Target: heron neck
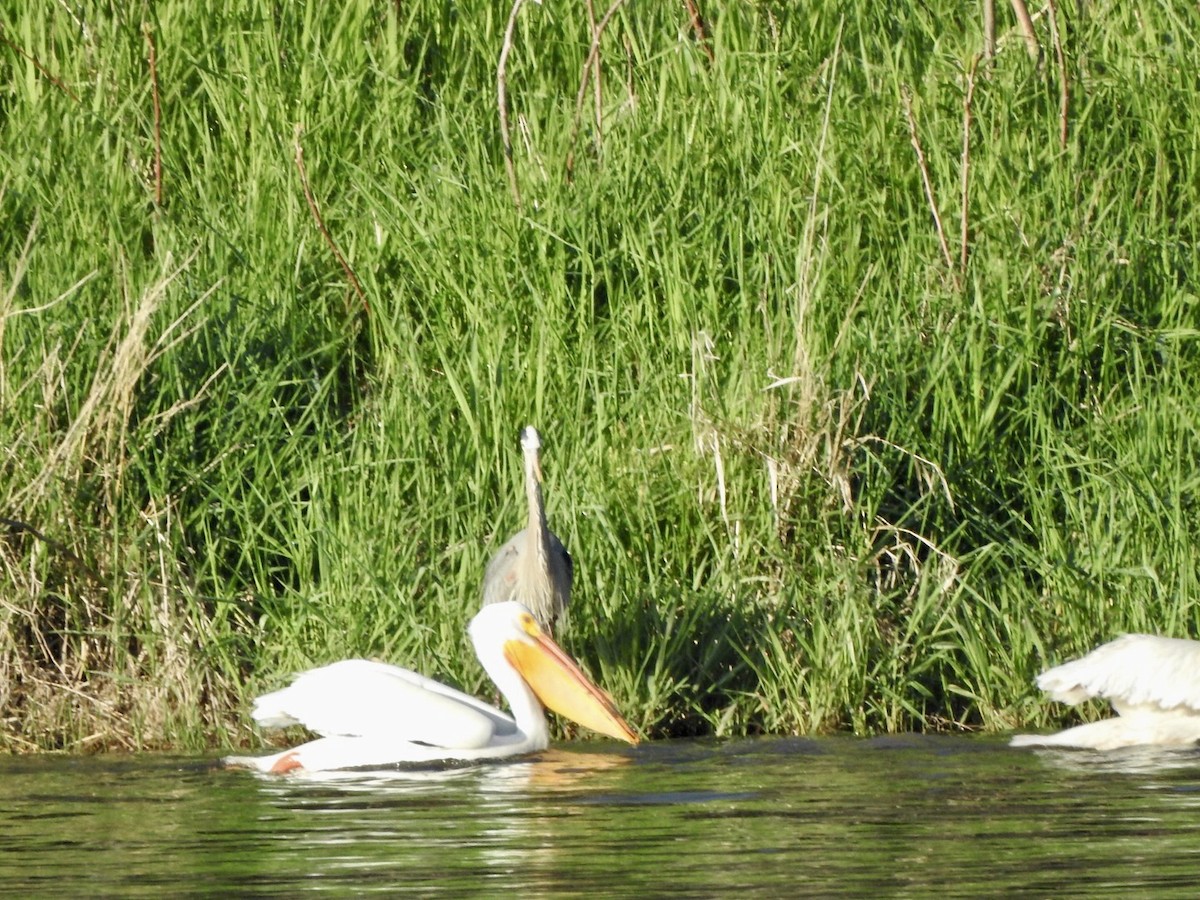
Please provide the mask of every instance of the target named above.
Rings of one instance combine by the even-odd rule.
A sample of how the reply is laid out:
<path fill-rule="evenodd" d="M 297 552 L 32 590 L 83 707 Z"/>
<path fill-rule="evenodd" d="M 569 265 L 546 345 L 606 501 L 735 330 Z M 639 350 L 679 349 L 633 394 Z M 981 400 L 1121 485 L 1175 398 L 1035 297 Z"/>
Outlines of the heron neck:
<path fill-rule="evenodd" d="M 547 526 L 542 493 L 536 470 L 537 463 L 536 452 L 527 452 L 525 458 L 525 478 L 528 508 L 528 529 L 532 536 L 534 550 L 537 559 L 543 560 L 546 554 Z"/>

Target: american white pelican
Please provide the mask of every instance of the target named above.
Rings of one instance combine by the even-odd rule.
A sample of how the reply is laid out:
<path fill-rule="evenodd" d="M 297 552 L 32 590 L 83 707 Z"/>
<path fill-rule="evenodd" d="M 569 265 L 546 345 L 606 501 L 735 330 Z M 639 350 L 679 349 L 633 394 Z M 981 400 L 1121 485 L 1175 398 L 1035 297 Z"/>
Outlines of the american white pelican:
<path fill-rule="evenodd" d="M 1200 742 L 1200 642 L 1142 634 L 1127 634 L 1101 646 L 1085 656 L 1045 671 L 1037 679 L 1037 685 L 1054 700 L 1073 705 L 1091 698 L 1108 699 L 1118 716 L 1082 725 L 1052 735 L 1017 735 L 1011 740 L 1011 746 L 1054 746 L 1106 750 L 1135 745 L 1185 745 Z"/>
<path fill-rule="evenodd" d="M 638 738 L 607 695 L 586 677 L 575 662 L 540 628 L 531 613 L 522 604 L 513 601 L 484 606 L 467 628 L 480 662 L 510 706 L 511 716 L 473 697 L 404 668 L 360 659 L 342 661 L 299 674 L 290 686 L 257 698 L 251 715 L 263 727 L 281 727 L 300 724 L 323 736 L 290 750 L 262 757 L 228 757 L 225 764 L 278 774 L 299 770 L 310 772 L 449 760 L 467 761 L 509 757 L 545 749 L 550 743 L 543 705 L 593 730 L 636 745 Z"/>

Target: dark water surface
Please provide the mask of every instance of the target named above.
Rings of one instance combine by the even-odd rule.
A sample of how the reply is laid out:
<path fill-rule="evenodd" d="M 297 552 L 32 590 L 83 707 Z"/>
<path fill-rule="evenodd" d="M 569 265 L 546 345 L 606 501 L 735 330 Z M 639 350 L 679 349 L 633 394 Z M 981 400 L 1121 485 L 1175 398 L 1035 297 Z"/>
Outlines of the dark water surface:
<path fill-rule="evenodd" d="M 161 756 L 21 757 L 0 759 L 0 892 L 14 896 L 288 896 L 301 893 L 535 897 L 560 895 L 813 896 L 1149 895 L 1200 896 L 1200 751 L 1079 752 L 1010 750 L 998 739 L 913 737 L 860 740 L 849 738 L 654 742 L 632 749 L 600 742 L 564 746 L 520 762 L 441 771 L 362 774 L 325 780 L 272 778 L 218 769 L 212 759 Z"/>

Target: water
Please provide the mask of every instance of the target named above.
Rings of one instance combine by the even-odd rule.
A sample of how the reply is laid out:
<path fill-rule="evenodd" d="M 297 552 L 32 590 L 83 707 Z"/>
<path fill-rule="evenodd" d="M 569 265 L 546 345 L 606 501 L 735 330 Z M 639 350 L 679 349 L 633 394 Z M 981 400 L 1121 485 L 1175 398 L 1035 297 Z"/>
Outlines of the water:
<path fill-rule="evenodd" d="M 12 896 L 282 896 L 300 893 L 477 896 L 511 892 L 520 897 L 571 895 L 638 896 L 675 892 L 690 896 L 925 896 L 1146 894 L 1193 897 L 1200 879 L 1200 751 L 1132 751 L 1121 753 L 1011 750 L 996 739 L 913 737 L 860 740 L 848 738 L 652 742 L 633 749 L 602 743 L 564 745 L 529 761 L 431 772 L 401 772 L 309 780 L 271 778 L 218 769 L 212 759 L 142 756 L 7 758 L 0 761 L 0 891 Z"/>

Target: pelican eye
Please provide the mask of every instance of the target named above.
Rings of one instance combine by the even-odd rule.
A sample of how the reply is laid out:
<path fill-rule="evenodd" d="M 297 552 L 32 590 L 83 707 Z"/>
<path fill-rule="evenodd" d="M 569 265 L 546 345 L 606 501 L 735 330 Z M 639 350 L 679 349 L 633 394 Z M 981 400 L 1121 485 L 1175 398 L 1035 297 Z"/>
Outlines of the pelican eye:
<path fill-rule="evenodd" d="M 531 634 L 535 634 L 540 630 L 534 618 L 531 614 L 526 612 L 521 614 L 519 618 L 518 623 L 522 630 Z"/>

